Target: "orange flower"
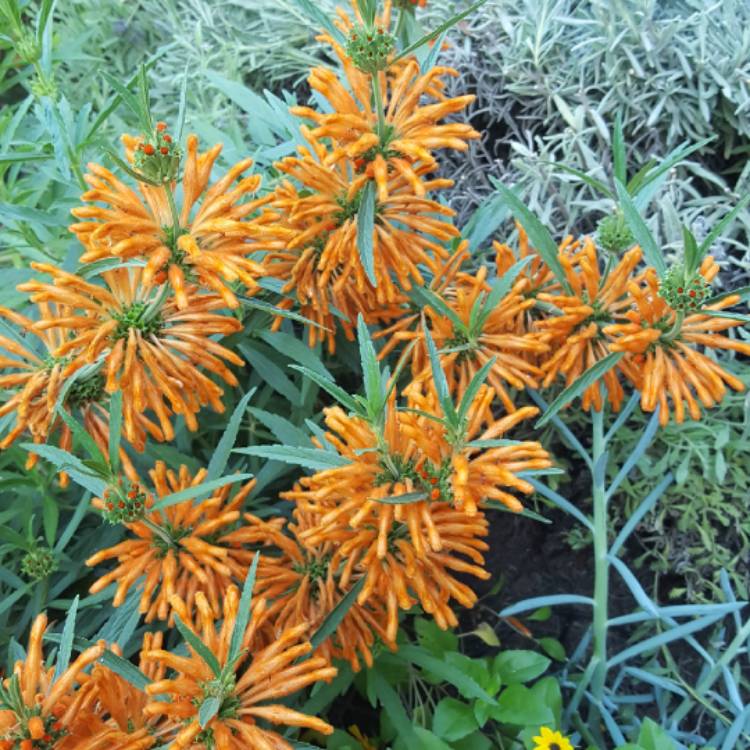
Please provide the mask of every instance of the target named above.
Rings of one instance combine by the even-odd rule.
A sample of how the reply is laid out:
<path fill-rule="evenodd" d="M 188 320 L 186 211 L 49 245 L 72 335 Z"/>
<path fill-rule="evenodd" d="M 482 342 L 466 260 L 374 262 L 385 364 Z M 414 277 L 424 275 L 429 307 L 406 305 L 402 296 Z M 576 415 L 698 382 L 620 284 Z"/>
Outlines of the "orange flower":
<path fill-rule="evenodd" d="M 312 149 L 300 148 L 300 157 L 287 157 L 276 166 L 302 186 L 300 191 L 289 181 L 284 181 L 276 190 L 273 205 L 284 223 L 294 234 L 285 251 L 269 253 L 265 260 L 267 274 L 287 281 L 282 292 L 295 295 L 303 315 L 330 330 L 327 335 L 318 328 L 311 327 L 309 333 L 311 345 L 326 336 L 330 350 L 334 348 L 333 331 L 339 318 L 347 337 L 353 338 L 353 322 L 358 312 L 377 317 L 381 308 L 400 304 L 403 289 L 425 284 L 419 265 L 423 265 L 434 273 L 440 268 L 438 260 L 447 257 L 447 252 L 441 243 L 456 236 L 458 230 L 440 217 L 452 216 L 454 212 L 434 201 L 415 195 L 411 185 L 400 175 L 389 176 L 388 198 L 376 201 L 373 240 L 373 268 L 376 285 L 371 284 L 360 256 L 357 240 L 359 206 L 368 177 L 355 174 L 350 161 L 341 161 L 329 166 L 325 164 L 326 147 L 307 133 Z M 452 181 L 439 179 L 424 183 L 430 190 L 449 186 Z M 282 301 L 280 307 L 292 307 L 293 299 Z"/>
<path fill-rule="evenodd" d="M 642 373 L 641 408 L 651 413 L 660 405 L 659 420 L 663 426 L 669 421 L 671 403 L 676 422 L 681 423 L 685 420 L 685 403 L 691 419 L 700 419 L 699 401 L 709 409 L 722 400 L 726 392 L 725 384 L 737 391 L 744 391 L 745 385 L 699 349 L 733 350 L 750 357 L 750 343 L 734 340 L 718 333 L 744 324 L 741 320 L 712 316 L 710 311 L 728 308 L 740 302 L 740 295 L 730 295 L 715 303 L 707 305 L 702 312 L 684 314 L 672 309 L 660 294 L 660 284 L 654 269 L 648 268 L 641 283 L 631 282 L 628 287 L 633 306 L 624 315 L 628 322 L 610 325 L 604 329 L 604 333 L 615 338 L 609 345 L 612 351 L 626 352 L 635 369 Z M 703 262 L 700 273 L 707 283 L 714 279 L 720 268 L 709 255 Z"/>
<path fill-rule="evenodd" d="M 47 617 L 42 612 L 35 620 L 32 626 L 25 660 L 16 662 L 12 675 L 3 681 L 0 702 L 5 706 L 0 712 L 0 741 L 9 743 L 11 747 L 23 747 L 24 741 L 31 747 L 41 746 L 41 742 L 50 743 L 56 742 L 70 730 L 80 713 L 91 701 L 93 692 L 89 689 L 77 687 L 84 679 L 83 670 L 101 657 L 106 649 L 103 641 L 82 652 L 61 675 L 55 675 L 55 667 L 46 668 L 43 653 L 43 639 L 47 624 Z"/>
<path fill-rule="evenodd" d="M 71 357 L 57 357 L 56 352 L 65 342 L 65 332 L 56 326 L 59 321 L 71 318 L 72 312 L 67 306 L 40 302 L 38 306 L 38 318 L 34 320 L 0 306 L 0 316 L 21 329 L 27 338 L 0 336 L 0 363 L 3 373 L 0 377 L 0 388 L 11 390 L 11 394 L 0 409 L 0 417 L 15 413 L 15 424 L 0 443 L 0 449 L 7 449 L 21 434 L 28 433 L 36 444 L 48 443 L 54 436 L 61 449 L 70 450 L 72 446 L 72 434 L 70 429 L 55 413 L 56 405 L 68 378 L 74 375 L 70 370 Z M 85 428 L 92 436 L 101 450 L 107 452 L 109 429 L 103 378 L 96 372 L 84 377 L 79 373 L 66 392 L 63 407 L 72 415 L 79 411 Z M 120 456 L 127 474 L 131 476 L 134 471 L 125 451 L 121 449 Z M 26 466 L 28 471 L 36 465 L 38 455 L 30 453 Z M 63 487 L 68 485 L 68 474 L 60 473 L 60 480 Z"/>
<path fill-rule="evenodd" d="M 209 188 L 210 172 L 221 150 L 220 144 L 199 155 L 197 138 L 192 135 L 187 138 L 187 153 L 181 182 L 183 201 L 177 217 L 172 216 L 167 192 L 171 187 L 138 183 L 139 194 L 116 178 L 108 169 L 96 164 L 88 164 L 90 172 L 85 179 L 92 188 L 82 196 L 82 200 L 95 204 L 74 209 L 73 214 L 82 221 L 70 227 L 84 246 L 83 263 L 111 257 L 148 259 L 143 280 L 147 287 L 168 277 L 175 293 L 177 307 L 187 308 L 186 278 L 195 276 L 200 284 L 215 291 L 228 307 L 240 305 L 230 285 L 239 280 L 251 292 L 257 290 L 257 278 L 263 274 L 262 266 L 248 256 L 259 251 L 283 247 L 285 233 L 263 215 L 250 219 L 269 199 L 246 200 L 260 185 L 260 176 L 238 178 L 253 164 L 250 158 L 237 164 Z M 125 135 L 123 139 L 130 162 L 141 140 Z"/>
<path fill-rule="evenodd" d="M 409 609 L 417 600 L 444 628 L 457 622 L 448 604 L 452 597 L 468 608 L 477 600 L 470 588 L 453 577 L 452 570 L 486 578 L 481 552 L 487 548 L 481 538 L 487 534 L 487 522 L 477 507 L 487 499 L 499 501 L 517 512 L 523 506 L 507 488 L 528 494 L 534 488 L 517 474 L 551 466 L 548 456 L 538 443 L 522 443 L 486 448 L 472 445 L 472 440 L 494 440 L 539 410 L 529 406 L 495 422 L 490 408 L 495 391 L 483 386 L 470 411 L 464 446 L 450 446 L 443 425 L 415 411 L 396 410 L 394 400 L 389 403 L 383 436 L 378 436 L 370 425 L 337 407 L 325 409 L 326 437 L 350 463 L 301 478 L 299 487 L 282 495 L 319 517 L 316 525 L 298 534 L 306 546 L 333 543 L 332 567 L 343 566 L 341 585 L 344 589 L 360 570 L 368 577 L 358 600 L 361 605 L 373 598 L 386 604 L 388 611 L 387 637 L 394 641 L 398 626 L 398 608 Z M 411 389 L 409 406 L 431 415 L 440 415 L 433 396 Z"/>
<path fill-rule="evenodd" d="M 386 201 L 391 189 L 390 177 L 398 175 L 406 181 L 416 196 L 424 196 L 429 188 L 422 180 L 421 173 L 436 171 L 438 164 L 433 153 L 434 149 L 449 148 L 464 151 L 468 149 L 467 141 L 480 136 L 469 124 L 453 122 L 440 124 L 441 120 L 462 110 L 476 98 L 473 94 L 450 98 L 444 94 L 446 76 L 457 77 L 459 72 L 447 67 L 435 67 L 421 75 L 418 62 L 412 58 L 399 62 L 377 77 L 384 109 L 384 121 L 381 126 L 373 100 L 370 75 L 359 70 L 340 45 L 327 34 L 320 37 L 332 46 L 344 72 L 345 84 L 333 70 L 320 67 L 313 69 L 308 79 L 310 87 L 326 98 L 333 112 L 321 113 L 309 107 L 295 107 L 290 111 L 316 123 L 312 133 L 316 139 L 330 139 L 335 147 L 325 158 L 326 166 L 355 159 L 359 171 L 373 178 L 377 184 L 379 201 Z M 350 29 L 348 21 L 339 24 L 348 33 Z"/>
<path fill-rule="evenodd" d="M 339 584 L 342 571 L 330 564 L 335 552 L 335 545 L 328 541 L 308 546 L 301 541 L 301 535 L 316 525 L 318 517 L 297 507 L 293 514 L 294 522 L 287 525 L 288 533 L 284 533 L 284 519 L 278 518 L 268 522 L 247 514 L 244 525 L 222 538 L 223 542 L 234 544 L 263 545 L 263 553 L 260 559 L 256 579 L 255 594 L 271 601 L 267 614 L 273 628 L 271 636 L 273 641 L 288 628 L 304 623 L 309 624 L 312 632 L 316 631 L 346 593 Z M 335 633 L 318 648 L 316 653 L 329 661 L 341 658 L 348 660 L 354 671 L 360 670 L 360 655 L 368 667 L 373 663 L 371 651 L 377 636 L 395 651 L 395 643 L 390 642 L 383 626 L 384 612 L 375 602 L 364 606 L 355 603 L 338 626 Z M 245 559 L 249 563 L 253 554 L 248 552 Z"/>
<path fill-rule="evenodd" d="M 278 725 L 309 728 L 330 735 L 334 729 L 324 721 L 271 701 L 277 701 L 318 681 L 330 681 L 336 674 L 336 669 L 329 666 L 324 658 L 313 656 L 301 662 L 296 661 L 311 652 L 312 647 L 304 638 L 308 628 L 304 623 L 284 630 L 278 639 L 264 648 L 257 648 L 258 633 L 264 619 L 265 600 L 256 599 L 242 642 L 242 656 L 233 664 L 226 679 L 219 680 L 206 663 L 188 643 L 189 656 L 178 656 L 160 648 L 145 652 L 144 657 L 176 672 L 174 679 L 157 680 L 147 687 L 147 693 L 153 697 L 144 710 L 145 716 L 163 716 L 182 725 L 171 746 L 176 750 L 203 750 L 208 746 L 223 750 L 292 750 L 292 745 L 276 733 L 259 725 L 258 720 Z M 223 619 L 220 625 L 206 598 L 199 592 L 196 597 L 197 615 L 192 617 L 190 608 L 176 596 L 171 601 L 174 610 L 213 655 L 222 669 L 227 663 L 231 639 L 239 608 L 239 591 L 232 585 L 223 600 Z M 199 720 L 199 708 L 208 698 L 219 698 L 220 704 L 216 714 L 202 729 Z M 169 697 L 168 701 L 157 699 L 161 694 Z"/>
<path fill-rule="evenodd" d="M 603 278 L 601 273 L 595 243 L 589 238 L 585 238 L 581 249 L 574 254 L 565 250 L 558 255 L 572 293 L 563 295 L 562 290 L 538 293 L 537 300 L 555 306 L 561 312 L 534 323 L 536 329 L 551 336 L 552 355 L 540 365 L 544 373 L 543 387 L 549 387 L 560 374 L 564 377 L 566 386 L 570 386 L 588 369 L 609 354 L 610 337 L 604 331 L 607 326 L 622 319 L 630 304 L 627 292 L 633 273 L 641 258 L 641 250 L 637 246 L 627 251 L 617 265 Z M 624 391 L 617 373 L 618 369 L 639 387 L 641 381 L 639 371 L 627 360 L 623 359 L 603 376 L 611 406 L 616 412 L 621 407 Z M 599 380 L 584 390 L 582 405 L 585 410 L 592 408 L 601 411 L 603 404 Z"/>
<path fill-rule="evenodd" d="M 75 309 L 77 314 L 43 320 L 34 324 L 35 330 L 60 329 L 64 341 L 55 352 L 56 357 L 71 357 L 70 362 L 62 371 L 63 377 L 101 357 L 106 392 L 124 391 L 123 420 L 125 437 L 139 451 L 143 450 L 147 433 L 159 441 L 174 439 L 171 415 L 181 413 L 190 431 L 198 428 L 196 416 L 202 405 L 209 404 L 218 412 L 225 410 L 221 401 L 224 390 L 203 373 L 202 368 L 219 376 L 230 385 L 237 386 L 237 379 L 222 360 L 241 366 L 243 359 L 213 340 L 213 335 L 228 335 L 242 329 L 239 320 L 215 312 L 225 307 L 220 296 L 212 294 L 199 294 L 195 286 L 188 286 L 188 306 L 180 310 L 174 297 L 165 297 L 168 287 L 149 290 L 143 285 L 142 269 L 122 268 L 102 273 L 106 287 L 94 284 L 50 265 L 33 263 L 32 267 L 53 277 L 54 285 L 35 281 L 20 285 L 19 290 L 32 292 L 32 301 L 53 303 Z M 159 424 L 144 416 L 147 409 L 155 414 Z"/>
<path fill-rule="evenodd" d="M 159 742 L 159 737 L 174 730 L 173 725 L 159 721 L 158 717 L 145 717 L 144 710 L 149 699 L 148 695 L 131 684 L 102 664 L 97 664 L 85 679 L 86 688 L 92 691 L 95 698 L 88 710 L 79 714 L 69 732 L 55 746 L 55 750 L 148 750 Z M 160 632 L 144 634 L 139 669 L 151 681 L 163 679 L 166 671 L 164 666 L 143 659 L 143 653 L 162 647 L 164 634 Z M 120 656 L 119 648 L 113 647 L 114 652 Z"/>
<path fill-rule="evenodd" d="M 535 304 L 535 299 L 522 296 L 527 280 L 519 280 L 504 298 L 496 300 L 491 296 L 492 286 L 487 283 L 487 267 L 483 265 L 474 276 L 463 274 L 445 293 L 443 299 L 444 306 L 427 305 L 423 311 L 430 324 L 431 335 L 440 353 L 440 360 L 451 390 L 461 396 L 477 372 L 494 357 L 488 378 L 508 412 L 514 411 L 515 407 L 505 384 L 516 388 L 537 387 L 536 378 L 543 374 L 539 367 L 529 360 L 530 355 L 538 355 L 547 351 L 546 336 L 535 333 L 518 333 L 516 324 L 518 317 Z M 432 382 L 432 373 L 424 329 L 420 327 L 413 331 L 398 332 L 393 335 L 402 341 L 417 340 L 417 345 L 412 351 L 412 374 L 417 382 Z"/>
<path fill-rule="evenodd" d="M 169 600 L 175 592 L 192 607 L 198 590 L 204 591 L 212 609 L 218 615 L 221 600 L 233 579 L 244 580 L 247 569 L 226 545 L 213 540 L 232 526 L 240 517 L 239 509 L 256 482 L 252 479 L 230 498 L 230 484 L 218 489 L 209 498 L 198 503 L 189 500 L 169 506 L 160 511 L 146 512 L 142 519 L 123 525 L 137 537 L 98 552 L 87 560 L 86 564 L 92 567 L 106 560 L 117 559 L 119 566 L 95 582 L 90 589 L 92 594 L 101 591 L 113 582 L 119 583 L 113 603 L 116 608 L 123 603 L 129 591 L 144 574 L 145 580 L 139 610 L 146 615 L 146 621 L 171 619 Z M 193 476 L 185 466 L 181 466 L 178 474 L 168 469 L 160 460 L 149 473 L 155 489 L 154 495 L 148 495 L 145 502 L 146 509 L 151 508 L 161 497 L 201 484 L 208 474 L 203 468 Z M 107 508 L 105 500 L 97 499 L 94 504 L 101 509 Z"/>

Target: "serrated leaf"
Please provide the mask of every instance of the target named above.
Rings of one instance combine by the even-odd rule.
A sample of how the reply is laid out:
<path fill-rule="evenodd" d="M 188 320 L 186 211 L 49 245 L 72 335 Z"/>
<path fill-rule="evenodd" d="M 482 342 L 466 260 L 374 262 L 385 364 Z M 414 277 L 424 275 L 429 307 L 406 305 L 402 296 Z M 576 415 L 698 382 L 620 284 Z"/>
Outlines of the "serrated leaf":
<path fill-rule="evenodd" d="M 252 477 L 252 474 L 246 473 L 241 473 L 222 477 L 209 481 L 205 481 L 197 485 L 189 487 L 180 491 L 172 493 L 162 498 L 152 506 L 151 512 L 155 512 L 179 503 L 185 502 L 210 493 L 227 485 L 243 481 Z"/>
<path fill-rule="evenodd" d="M 207 479 L 212 480 L 221 476 L 225 470 L 231 453 L 234 446 L 241 423 L 249 402 L 257 389 L 253 388 L 247 392 L 237 404 L 217 446 L 213 453 L 207 468 Z"/>
<path fill-rule="evenodd" d="M 103 664 L 131 684 L 143 692 L 150 683 L 150 680 L 140 669 L 130 662 L 110 651 L 105 651 L 101 660 Z"/>
<path fill-rule="evenodd" d="M 567 404 L 578 397 L 590 386 L 596 382 L 607 372 L 617 365 L 624 355 L 624 352 L 615 352 L 608 355 L 585 371 L 577 380 L 554 399 L 542 416 L 535 424 L 535 428 L 538 429 L 550 420 Z"/>
<path fill-rule="evenodd" d="M 454 427 L 458 426 L 459 420 L 458 415 L 453 404 L 445 374 L 441 364 L 435 344 L 429 331 L 426 325 L 423 322 L 423 328 L 425 340 L 427 345 L 433 378 L 439 402 L 446 418 Z"/>
<path fill-rule="evenodd" d="M 216 678 L 220 677 L 221 673 L 221 667 L 216 657 L 211 651 L 200 639 L 181 619 L 176 613 L 174 616 L 175 625 L 185 641 L 192 649 L 196 655 L 200 657 L 211 670 Z"/>
<path fill-rule="evenodd" d="M 79 596 L 76 595 L 67 613 L 59 647 L 56 663 L 53 682 L 60 678 L 68 668 L 72 651 L 75 634 L 75 623 L 79 602 Z"/>
<path fill-rule="evenodd" d="M 702 242 L 699 247 L 701 256 L 706 255 L 716 240 L 720 238 L 724 230 L 736 217 L 742 210 L 750 204 L 750 193 L 740 200 L 738 204 L 717 223 Z"/>
<path fill-rule="evenodd" d="M 251 446 L 244 448 L 237 448 L 233 451 L 299 466 L 318 471 L 341 467 L 351 463 L 348 459 L 334 452 L 313 448 L 306 448 L 278 445 L 268 445 L 264 446 Z"/>
<path fill-rule="evenodd" d="M 335 383 L 334 381 L 323 375 L 313 371 L 306 367 L 295 365 L 290 365 L 290 369 L 297 370 L 313 381 L 331 395 L 349 411 L 356 414 L 363 414 L 362 410 L 356 400 L 342 388 Z"/>
<path fill-rule="evenodd" d="M 382 401 L 383 397 L 382 377 L 375 350 L 366 325 L 361 314 L 359 314 L 357 322 L 358 340 L 361 366 L 366 397 L 372 412 L 377 413 L 382 410 L 384 405 Z"/>
<path fill-rule="evenodd" d="M 95 495 L 100 496 L 106 488 L 106 482 L 86 468 L 83 462 L 68 452 L 54 446 L 44 444 L 24 443 L 20 447 L 38 455 L 51 463 L 60 471 L 66 472 L 75 482 Z"/>
<path fill-rule="evenodd" d="M 258 565 L 260 558 L 260 552 L 256 552 L 244 583 L 236 618 L 232 633 L 227 660 L 227 666 L 233 666 L 235 661 L 240 653 L 242 642 L 250 620 L 250 610 Z"/>

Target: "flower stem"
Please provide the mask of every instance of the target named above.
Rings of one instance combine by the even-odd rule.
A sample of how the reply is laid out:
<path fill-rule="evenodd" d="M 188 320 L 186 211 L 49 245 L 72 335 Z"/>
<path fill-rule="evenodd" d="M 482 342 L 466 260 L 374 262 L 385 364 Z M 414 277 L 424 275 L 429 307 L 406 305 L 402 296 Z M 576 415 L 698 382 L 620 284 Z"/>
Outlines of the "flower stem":
<path fill-rule="evenodd" d="M 371 81 L 374 104 L 378 118 L 378 127 L 377 132 L 381 142 L 381 145 L 384 145 L 386 130 L 386 125 L 384 107 L 380 86 L 379 73 L 374 73 L 371 77 Z"/>
<path fill-rule="evenodd" d="M 607 505 L 606 486 L 606 457 L 603 424 L 603 413 L 592 409 L 592 471 L 593 521 L 593 541 L 595 562 L 594 573 L 593 638 L 593 650 L 592 659 L 595 665 L 591 683 L 591 690 L 595 704 L 601 705 L 606 681 L 609 577 Z M 590 728 L 595 729 L 594 722 L 589 721 Z"/>
<path fill-rule="evenodd" d="M 175 243 L 179 235 L 181 229 L 179 215 L 171 185 L 167 181 L 164 186 L 172 218 L 173 226 L 173 234 Z"/>

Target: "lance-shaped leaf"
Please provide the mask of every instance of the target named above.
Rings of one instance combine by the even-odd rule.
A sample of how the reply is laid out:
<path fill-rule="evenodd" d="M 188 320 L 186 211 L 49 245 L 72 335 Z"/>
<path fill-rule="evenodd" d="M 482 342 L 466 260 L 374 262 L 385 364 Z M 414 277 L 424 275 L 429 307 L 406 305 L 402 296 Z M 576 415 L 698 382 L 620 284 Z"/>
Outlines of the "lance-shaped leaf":
<path fill-rule="evenodd" d="M 191 500 L 210 493 L 227 485 L 246 480 L 252 477 L 252 474 L 246 473 L 239 473 L 218 478 L 210 481 L 206 481 L 201 483 L 170 494 L 162 498 L 151 507 L 151 512 L 158 511 L 170 506 Z"/>
<path fill-rule="evenodd" d="M 352 587 L 331 611 L 311 638 L 310 641 L 314 651 L 333 634 L 356 601 L 356 599 L 364 586 L 366 578 L 364 576 Z"/>
<path fill-rule="evenodd" d="M 316 471 L 320 471 L 344 466 L 350 463 L 349 459 L 331 451 L 314 448 L 305 448 L 281 445 L 266 445 L 264 446 L 252 446 L 235 449 L 235 452 L 246 454 L 283 462 L 288 464 L 297 465 Z"/>
<path fill-rule="evenodd" d="M 232 415 L 210 460 L 207 470 L 207 476 L 208 480 L 213 480 L 221 476 L 225 470 L 233 447 L 235 443 L 242 419 L 247 409 L 248 404 L 257 389 L 253 388 L 244 395 L 235 408 Z"/>
<path fill-rule="evenodd" d="M 630 230 L 641 248 L 646 262 L 655 268 L 659 276 L 663 277 L 666 271 L 666 265 L 662 252 L 623 184 L 615 178 L 616 189 L 620 205 Z"/>
<path fill-rule="evenodd" d="M 357 246 L 362 264 L 368 279 L 373 286 L 377 286 L 374 263 L 374 228 L 376 197 L 374 181 L 370 181 L 362 188 L 361 200 L 357 216 Z"/>
<path fill-rule="evenodd" d="M 181 619 L 177 613 L 174 616 L 175 625 L 185 641 L 192 649 L 199 658 L 201 658 L 218 679 L 221 675 L 221 667 L 216 657 L 211 651 L 200 639 Z"/>

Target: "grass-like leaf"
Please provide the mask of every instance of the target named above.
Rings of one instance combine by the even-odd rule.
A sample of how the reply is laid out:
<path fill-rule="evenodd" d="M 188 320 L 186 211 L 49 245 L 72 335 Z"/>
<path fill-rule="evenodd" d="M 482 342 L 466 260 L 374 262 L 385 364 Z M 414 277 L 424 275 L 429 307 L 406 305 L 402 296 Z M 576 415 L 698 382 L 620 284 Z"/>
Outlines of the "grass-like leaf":
<path fill-rule="evenodd" d="M 185 641 L 192 649 L 206 664 L 218 679 L 221 674 L 221 667 L 216 657 L 204 643 L 200 639 L 181 619 L 176 613 L 174 616 L 175 625 Z"/>
<path fill-rule="evenodd" d="M 699 247 L 702 255 L 710 251 L 711 247 L 714 243 L 722 234 L 726 228 L 737 216 L 744 209 L 750 204 L 750 193 L 749 193 L 741 199 L 738 204 L 721 219 L 713 228 L 701 243 Z"/>
<path fill-rule="evenodd" d="M 204 699 L 200 706 L 198 715 L 200 727 L 205 728 L 208 724 L 217 714 L 221 706 L 221 699 L 215 695 Z"/>
<path fill-rule="evenodd" d="M 79 602 L 79 596 L 76 595 L 67 613 L 60 642 L 56 663 L 54 680 L 57 680 L 68 668 L 72 651 L 75 634 L 75 623 Z"/>
<path fill-rule="evenodd" d="M 558 247 L 548 230 L 518 197 L 515 193 L 496 179 L 490 176 L 490 180 L 513 214 L 524 228 L 529 238 L 530 242 L 564 288 L 568 291 L 569 285 L 563 269 L 558 258 Z"/>
<path fill-rule="evenodd" d="M 419 502 L 427 498 L 427 493 L 423 491 L 416 491 L 414 492 L 404 493 L 400 495 L 395 495 L 381 498 L 373 497 L 369 498 L 369 500 L 385 504 L 396 505 L 401 505 Z"/>
<path fill-rule="evenodd" d="M 542 416 L 535 424 L 535 428 L 540 428 L 556 415 L 564 406 L 579 396 L 591 385 L 597 381 L 607 372 L 617 365 L 624 355 L 624 352 L 613 352 L 608 355 L 585 371 L 572 385 L 568 387 L 553 400 Z"/>
<path fill-rule="evenodd" d="M 251 446 L 243 448 L 235 448 L 235 452 L 256 456 L 289 464 L 301 466 L 316 471 L 320 471 L 344 466 L 351 462 L 348 459 L 334 452 L 313 448 L 305 448 L 281 445 L 266 445 L 264 446 Z"/>
<path fill-rule="evenodd" d="M 355 602 L 357 597 L 364 586 L 366 578 L 363 577 L 352 587 L 331 611 L 311 638 L 310 641 L 314 651 L 334 633 Z"/>
<path fill-rule="evenodd" d="M 243 481 L 252 477 L 252 474 L 246 473 L 238 473 L 203 482 L 199 484 L 168 495 L 162 498 L 152 507 L 151 511 L 153 512 L 208 494 L 229 484 Z"/>
<path fill-rule="evenodd" d="M 253 388 L 244 395 L 235 408 L 218 444 L 210 460 L 207 470 L 207 479 L 210 481 L 222 476 L 226 468 L 230 455 L 235 443 L 242 419 L 247 409 L 248 404 L 257 389 Z"/>
<path fill-rule="evenodd" d="M 120 456 L 120 447 L 122 427 L 122 391 L 119 390 L 110 396 L 109 421 L 109 441 L 108 445 L 110 466 L 114 474 L 119 470 Z"/>
<path fill-rule="evenodd" d="M 377 285 L 374 263 L 374 234 L 375 206 L 376 200 L 375 185 L 374 181 L 369 181 L 362 189 L 361 200 L 357 217 L 357 246 L 362 264 L 368 279 L 373 286 Z"/>
<path fill-rule="evenodd" d="M 627 182 L 627 159 L 623 133 L 621 113 L 617 112 L 615 119 L 612 138 L 613 169 L 615 178 L 624 184 Z"/>
<path fill-rule="evenodd" d="M 258 565 L 260 558 L 260 552 L 256 552 L 244 583 L 235 623 L 233 628 L 227 660 L 227 666 L 233 667 L 235 661 L 239 655 L 241 648 L 244 635 L 250 620 L 250 610 Z"/>
<path fill-rule="evenodd" d="M 65 472 L 78 484 L 95 495 L 100 496 L 106 488 L 106 482 L 99 476 L 84 465 L 82 461 L 70 453 L 55 446 L 44 444 L 24 443 L 20 446 L 30 452 L 36 454 L 50 462 L 60 471 Z"/>
<path fill-rule="evenodd" d="M 337 400 L 343 406 L 351 412 L 360 414 L 362 411 L 356 400 L 342 388 L 329 378 L 304 366 L 294 365 L 290 365 L 290 369 L 299 371 L 322 388 Z"/>
<path fill-rule="evenodd" d="M 626 188 L 617 178 L 615 182 L 618 199 L 627 223 L 632 233 L 642 250 L 646 262 L 655 268 L 661 278 L 666 271 L 666 264 L 661 250 L 640 214 Z"/>

